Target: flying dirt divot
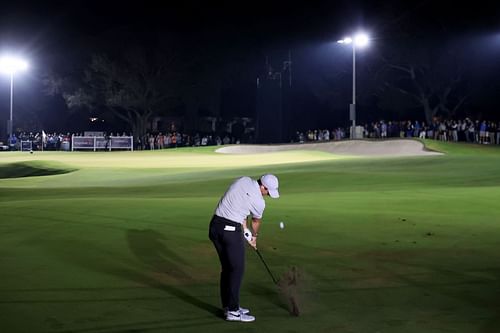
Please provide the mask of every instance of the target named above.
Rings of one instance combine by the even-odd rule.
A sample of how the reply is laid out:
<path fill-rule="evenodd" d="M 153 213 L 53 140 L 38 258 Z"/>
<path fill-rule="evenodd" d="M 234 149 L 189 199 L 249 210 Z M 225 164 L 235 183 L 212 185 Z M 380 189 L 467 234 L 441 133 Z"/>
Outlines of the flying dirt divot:
<path fill-rule="evenodd" d="M 281 296 L 284 297 L 286 302 L 288 303 L 290 314 L 294 316 L 299 316 L 301 311 L 300 310 L 299 294 L 300 280 L 300 273 L 296 266 L 292 266 L 289 270 L 284 273 L 277 283 Z"/>

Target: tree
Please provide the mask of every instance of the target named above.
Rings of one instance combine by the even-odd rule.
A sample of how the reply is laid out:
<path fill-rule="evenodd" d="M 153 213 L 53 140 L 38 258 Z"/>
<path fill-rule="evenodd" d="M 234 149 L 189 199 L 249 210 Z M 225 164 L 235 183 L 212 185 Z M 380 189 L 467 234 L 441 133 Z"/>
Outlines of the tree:
<path fill-rule="evenodd" d="M 404 52 L 397 57 L 390 59 L 384 57 L 379 75 L 383 83 L 382 93 L 392 89 L 410 98 L 413 105 L 422 108 L 427 122 L 431 122 L 435 116 L 453 117 L 466 101 L 469 96 L 468 84 L 465 78 L 465 74 L 458 55 L 454 49 L 444 49 L 428 47 L 424 47 L 419 49 L 411 48 L 411 55 Z"/>
<path fill-rule="evenodd" d="M 101 109 L 110 110 L 115 116 L 128 124 L 134 136 L 140 137 L 144 135 L 153 116 L 167 109 L 175 99 L 176 94 L 174 86 L 179 72 L 179 67 L 171 53 L 149 52 L 146 49 L 134 46 L 113 57 L 106 54 L 95 54 L 91 56 L 90 61 L 83 71 L 83 75 L 80 79 L 77 74 L 62 76 L 50 75 L 45 79 L 46 92 L 53 95 L 58 94 L 62 95 L 69 109 L 74 110 L 83 108 L 97 113 Z"/>
<path fill-rule="evenodd" d="M 451 24 L 444 19 L 443 12 L 447 13 L 449 9 L 445 7 L 435 7 L 429 8 L 429 2 L 419 2 L 414 4 L 400 3 L 384 3 L 377 23 L 379 37 L 376 41 L 374 52 L 378 53 L 378 70 L 375 78 L 378 88 L 375 92 L 382 104 L 395 104 L 397 99 L 399 106 L 398 113 L 402 112 L 405 107 L 412 108 L 420 108 L 428 123 L 436 116 L 451 117 L 455 116 L 468 100 L 471 93 L 468 82 L 469 78 L 464 66 L 467 62 L 464 44 L 456 39 L 456 31 L 451 30 Z M 426 16 L 426 20 L 421 20 L 422 16 Z"/>

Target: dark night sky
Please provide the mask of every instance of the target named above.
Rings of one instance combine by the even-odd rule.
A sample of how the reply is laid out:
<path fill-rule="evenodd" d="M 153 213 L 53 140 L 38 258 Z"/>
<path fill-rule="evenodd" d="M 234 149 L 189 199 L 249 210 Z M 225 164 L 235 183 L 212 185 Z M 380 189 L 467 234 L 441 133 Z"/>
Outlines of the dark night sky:
<path fill-rule="evenodd" d="M 186 0 L 173 4 L 169 1 L 161 5 L 146 1 L 134 3 L 106 1 L 67 1 L 49 5 L 45 1 L 29 5 L 16 2 L 3 8 L 0 15 L 0 45 L 24 46 L 30 49 L 63 48 L 78 44 L 78 39 L 98 36 L 106 31 L 119 28 L 150 33 L 160 30 L 195 39 L 203 39 L 224 44 L 233 43 L 252 44 L 256 47 L 285 43 L 291 46 L 306 42 L 310 43 L 334 39 L 347 32 L 350 27 L 362 26 L 371 30 L 380 38 L 386 38 L 397 33 L 401 24 L 412 25 L 416 33 L 433 34 L 436 30 L 446 29 L 450 35 L 480 33 L 496 33 L 500 28 L 500 10 L 491 2 L 475 6 L 469 5 L 461 8 L 455 4 L 435 1 L 386 1 L 377 3 L 358 1 L 304 1 L 300 2 L 282 1 L 238 1 L 216 2 Z"/>
<path fill-rule="evenodd" d="M 169 1 L 162 5 L 144 1 L 128 5 L 124 2 L 104 1 L 68 1 L 50 5 L 44 2 L 27 5 L 22 3 L 4 6 L 0 15 L 0 45 L 15 45 L 36 50 L 55 47 L 63 49 L 79 43 L 79 39 L 99 36 L 107 31 L 120 28 L 130 31 L 140 31 L 146 34 L 152 34 L 156 31 L 171 33 L 191 39 L 203 39 L 224 44 L 253 43 L 255 47 L 285 44 L 292 46 L 302 43 L 312 43 L 336 39 L 352 27 L 361 26 L 370 30 L 379 38 L 386 38 L 398 32 L 401 24 L 411 25 L 416 33 L 432 35 L 436 30 L 447 30 L 449 35 L 481 33 L 495 33 L 500 30 L 500 11 L 495 4 L 483 4 L 461 8 L 455 4 L 435 1 L 386 1 L 377 3 L 358 1 L 238 1 L 216 2 L 186 0 L 173 4 Z"/>
<path fill-rule="evenodd" d="M 107 1 L 94 2 L 86 1 L 63 1 L 49 5 L 44 2 L 29 4 L 19 2 L 5 6 L 0 13 L 0 50 L 18 49 L 30 59 L 32 70 L 16 80 L 16 108 L 21 112 L 30 108 L 33 103 L 44 103 L 40 93 L 39 77 L 48 65 L 56 67 L 59 62 L 76 63 L 82 60 L 84 50 L 98 47 L 98 40 L 110 31 L 122 31 L 125 38 L 160 38 L 164 35 L 173 35 L 180 41 L 197 52 L 209 45 L 220 52 L 234 52 L 257 58 L 254 62 L 262 62 L 263 54 L 272 54 L 273 49 L 293 49 L 296 55 L 294 62 L 297 73 L 306 73 L 316 65 L 320 58 L 313 56 L 321 46 L 342 37 L 354 27 L 363 27 L 372 33 L 375 50 L 377 44 L 397 44 L 409 36 L 416 42 L 432 39 L 441 42 L 466 40 L 468 44 L 464 44 L 464 52 L 487 58 L 493 64 L 500 53 L 500 8 L 492 2 L 461 7 L 457 3 L 432 1 L 389 1 L 379 2 L 347 1 L 304 1 L 300 2 L 280 1 L 235 1 L 219 2 L 197 1 L 179 1 L 177 5 L 167 1 L 160 5 L 145 1 L 131 3 Z M 0 79 L 0 121 L 3 126 L 8 112 L 8 79 Z M 62 104 L 52 103 L 51 108 L 63 108 Z M 494 100 L 489 107 L 500 107 Z M 402 35 L 403 29 L 407 35 Z"/>

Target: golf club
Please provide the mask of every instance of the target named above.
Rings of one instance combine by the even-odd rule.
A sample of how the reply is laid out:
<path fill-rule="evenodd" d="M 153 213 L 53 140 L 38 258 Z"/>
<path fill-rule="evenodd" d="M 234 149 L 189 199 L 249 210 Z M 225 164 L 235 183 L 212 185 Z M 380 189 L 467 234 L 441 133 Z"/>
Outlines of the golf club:
<path fill-rule="evenodd" d="M 268 272 L 272 279 L 275 284 L 278 285 L 278 282 L 274 277 L 268 266 L 260 253 L 258 249 L 255 249 L 255 251 L 258 255 Z"/>
<path fill-rule="evenodd" d="M 295 290 L 296 286 L 296 279 L 297 273 L 294 267 L 285 281 L 281 280 L 279 282 L 275 279 L 273 275 L 262 256 L 258 250 L 259 249 L 255 249 L 255 250 L 262 262 L 266 268 L 274 283 L 279 289 L 281 293 L 290 303 L 290 313 L 294 316 L 299 316 L 300 312 L 297 299 Z"/>
<path fill-rule="evenodd" d="M 257 248 L 254 248 L 256 252 L 276 286 L 277 286 L 280 292 L 290 304 L 290 313 L 294 316 L 299 316 L 300 312 L 296 295 L 297 281 L 297 270 L 294 266 L 291 271 L 284 275 L 284 281 L 282 278 L 280 281 L 276 280 L 261 254 Z M 252 233 L 249 229 L 245 228 L 243 234 L 246 240 L 251 244 L 252 237 Z"/>
<path fill-rule="evenodd" d="M 277 280 L 274 277 L 266 263 L 257 248 L 254 248 L 259 257 L 267 270 L 273 281 L 276 285 L 278 284 Z M 253 236 L 251 231 L 247 228 L 245 228 L 243 234 L 248 243 L 251 244 L 252 236 Z"/>

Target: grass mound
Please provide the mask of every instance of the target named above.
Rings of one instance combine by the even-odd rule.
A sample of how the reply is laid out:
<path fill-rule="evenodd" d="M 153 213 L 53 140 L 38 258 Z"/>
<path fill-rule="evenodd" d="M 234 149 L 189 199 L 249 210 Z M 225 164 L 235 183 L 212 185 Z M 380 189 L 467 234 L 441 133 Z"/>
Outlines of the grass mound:
<path fill-rule="evenodd" d="M 62 164 L 52 162 L 42 161 L 26 161 L 24 162 L 19 162 L 0 165 L 0 179 L 9 178 L 34 177 L 32 176 L 46 176 L 63 174 L 72 172 L 78 169 L 66 166 Z"/>
<path fill-rule="evenodd" d="M 66 166 L 76 167 L 75 173 L 51 176 L 0 179 L 0 332 L 152 332 L 198 333 L 202 330 L 209 332 L 375 332 L 398 333 L 498 332 L 500 321 L 500 242 L 500 147 L 425 141 L 429 149 L 444 151 L 445 155 L 386 158 L 338 158 L 332 154 L 299 151 L 272 153 L 261 156 L 227 156 L 201 149 L 130 152 L 48 152 L 30 155 L 16 152 L 0 154 L 0 168 L 14 169 L 19 176 L 21 167 L 70 171 Z M 267 172 L 279 175 L 281 199 L 267 201 L 259 244 L 273 277 L 281 277 L 277 286 L 253 249 L 247 246 L 244 280 L 241 291 L 242 306 L 249 307 L 258 320 L 246 327 L 221 320 L 219 288 L 220 266 L 216 251 L 208 238 L 208 224 L 220 197 L 235 178 L 244 175 L 256 177 Z"/>
<path fill-rule="evenodd" d="M 425 140 L 419 140 L 425 144 L 426 149 L 456 156 L 470 155 L 483 156 L 494 156 L 498 157 L 500 153 L 500 146 L 496 145 L 482 145 L 470 143 L 456 142 L 446 142 L 434 140 L 427 139 Z"/>

